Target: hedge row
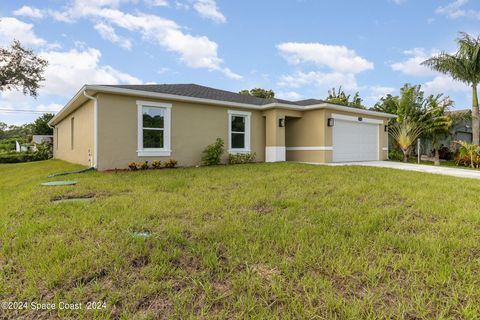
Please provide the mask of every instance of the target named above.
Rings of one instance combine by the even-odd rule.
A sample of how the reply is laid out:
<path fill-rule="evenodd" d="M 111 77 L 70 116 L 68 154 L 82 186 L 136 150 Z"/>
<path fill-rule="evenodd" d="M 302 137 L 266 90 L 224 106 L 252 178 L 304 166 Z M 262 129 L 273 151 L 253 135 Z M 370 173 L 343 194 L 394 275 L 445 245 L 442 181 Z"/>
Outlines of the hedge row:
<path fill-rule="evenodd" d="M 0 153 L 0 163 L 11 163 L 28 162 L 35 161 L 46 160 L 45 156 L 43 154 L 28 152 L 16 152 L 12 153 L 11 152 L 7 153 Z"/>

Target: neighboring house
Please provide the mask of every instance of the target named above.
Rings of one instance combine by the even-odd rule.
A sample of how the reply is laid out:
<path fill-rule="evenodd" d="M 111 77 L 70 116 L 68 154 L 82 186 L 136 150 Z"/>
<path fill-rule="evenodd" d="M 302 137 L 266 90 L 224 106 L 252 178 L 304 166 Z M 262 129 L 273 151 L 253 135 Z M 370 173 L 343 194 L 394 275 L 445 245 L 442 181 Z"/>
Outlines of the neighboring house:
<path fill-rule="evenodd" d="M 472 134 L 471 119 L 466 118 L 458 123 L 451 129 L 450 134 L 447 134 L 441 137 L 438 144 L 439 147 L 445 147 L 449 148 L 453 153 L 460 147 L 453 142 L 455 141 L 462 140 L 471 143 L 472 141 Z M 432 144 L 431 139 L 421 139 L 421 154 L 429 156 L 433 156 L 433 152 L 434 152 Z M 472 110 L 468 109 L 462 109 L 460 110 L 450 111 L 453 113 L 465 113 L 470 114 Z"/>
<path fill-rule="evenodd" d="M 256 152 L 256 161 L 280 161 L 325 162 L 360 161 L 387 159 L 388 153 L 387 121 L 395 115 L 337 105 L 314 99 L 298 101 L 290 101 L 278 99 L 264 99 L 192 84 L 158 85 L 85 85 L 49 123 L 54 129 L 54 157 L 75 163 L 93 166 L 100 170 L 126 168 L 129 162 L 175 159 L 183 166 L 192 166 L 201 163 L 202 151 L 218 137 L 225 140 L 227 153 L 239 153 Z"/>
<path fill-rule="evenodd" d="M 33 135 L 32 138 L 31 147 L 32 151 L 36 151 L 38 150 L 37 147 L 38 144 L 47 143 L 53 144 L 53 135 Z"/>
<path fill-rule="evenodd" d="M 32 141 L 30 141 L 34 144 L 49 143 L 53 143 L 53 135 L 33 135 L 32 137 Z"/>

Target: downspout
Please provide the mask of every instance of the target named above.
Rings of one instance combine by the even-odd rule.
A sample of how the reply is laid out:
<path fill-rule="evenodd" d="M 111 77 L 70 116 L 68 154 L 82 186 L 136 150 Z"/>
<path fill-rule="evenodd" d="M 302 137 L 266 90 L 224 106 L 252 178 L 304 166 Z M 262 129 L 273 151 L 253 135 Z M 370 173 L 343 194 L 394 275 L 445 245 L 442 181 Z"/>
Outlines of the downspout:
<path fill-rule="evenodd" d="M 83 93 L 85 97 L 89 99 L 94 101 L 94 149 L 93 166 L 96 170 L 97 167 L 98 161 L 98 102 L 96 97 L 91 96 L 86 93 L 86 90 L 84 90 Z"/>

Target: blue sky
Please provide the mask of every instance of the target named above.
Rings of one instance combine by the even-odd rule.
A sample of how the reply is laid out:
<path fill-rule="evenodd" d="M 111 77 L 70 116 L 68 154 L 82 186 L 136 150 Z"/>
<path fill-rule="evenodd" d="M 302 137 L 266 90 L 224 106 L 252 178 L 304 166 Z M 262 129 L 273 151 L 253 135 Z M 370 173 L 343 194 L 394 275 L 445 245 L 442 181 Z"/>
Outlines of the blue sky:
<path fill-rule="evenodd" d="M 371 106 L 386 93 L 397 94 L 403 83 L 422 84 L 427 93 L 448 95 L 456 102 L 455 109 L 470 107 L 471 94 L 468 87 L 420 66 L 419 62 L 440 51 L 455 51 L 455 40 L 460 30 L 476 35 L 480 32 L 480 3 L 472 0 L 339 0 L 333 1 L 301 0 L 264 1 L 190 0 L 76 0 L 14 1 L 4 0 L 0 5 L 0 46 L 7 46 L 15 37 L 48 60 L 50 64 L 45 74 L 46 80 L 37 100 L 15 92 L 0 93 L 0 109 L 59 110 L 83 84 L 148 83 L 195 83 L 233 91 L 258 87 L 273 89 L 278 97 L 294 100 L 306 98 L 325 98 L 328 89 L 342 85 L 350 94 L 359 91 L 367 106 Z M 0 114 L 0 121 L 15 125 L 31 121 L 39 114 L 4 112 Z"/>

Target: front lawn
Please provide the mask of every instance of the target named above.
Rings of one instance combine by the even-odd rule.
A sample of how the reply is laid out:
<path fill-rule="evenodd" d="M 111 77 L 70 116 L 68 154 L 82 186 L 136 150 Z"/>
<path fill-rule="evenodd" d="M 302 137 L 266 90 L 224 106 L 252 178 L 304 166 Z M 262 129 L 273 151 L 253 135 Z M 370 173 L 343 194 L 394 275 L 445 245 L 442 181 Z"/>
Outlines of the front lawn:
<path fill-rule="evenodd" d="M 457 165 L 456 161 L 454 160 L 441 160 L 440 162 L 440 166 L 443 167 L 451 167 L 461 169 L 480 170 L 477 168 L 473 168 L 469 166 L 467 166 Z M 417 158 L 410 157 L 408 160 L 408 163 L 417 164 L 427 165 L 434 166 L 434 162 L 433 161 L 421 160 L 419 164 Z M 388 161 L 400 162 L 404 162 L 401 160 L 390 160 Z"/>
<path fill-rule="evenodd" d="M 113 319 L 210 318 L 274 318 L 359 319 L 363 318 L 420 319 L 476 319 L 480 313 L 480 183 L 474 180 L 378 168 L 345 166 L 335 167 L 289 163 L 261 164 L 150 171 L 107 173 L 94 172 L 54 178 L 58 180 L 73 179 L 80 181 L 77 186 L 41 187 L 48 174 L 81 168 L 61 161 L 43 161 L 34 163 L 0 165 L 0 301 L 23 301 L 39 303 L 82 303 L 82 309 L 74 311 L 62 310 L 0 310 L 0 318 L 109 318 Z M 94 196 L 93 201 L 55 203 L 51 201 L 73 196 Z M 88 301 L 103 301 L 107 306 L 97 311 L 84 309 Z"/>

